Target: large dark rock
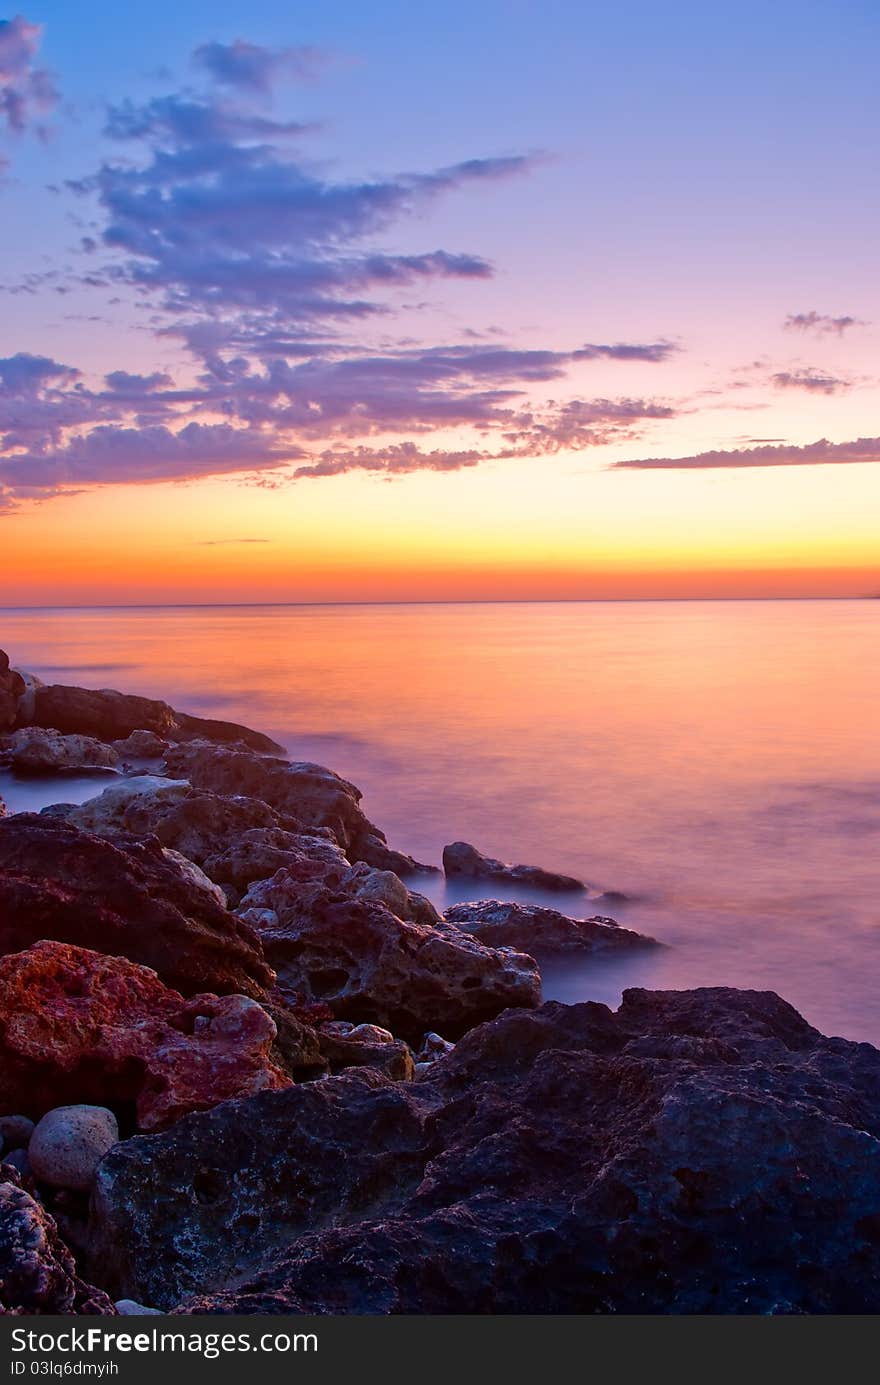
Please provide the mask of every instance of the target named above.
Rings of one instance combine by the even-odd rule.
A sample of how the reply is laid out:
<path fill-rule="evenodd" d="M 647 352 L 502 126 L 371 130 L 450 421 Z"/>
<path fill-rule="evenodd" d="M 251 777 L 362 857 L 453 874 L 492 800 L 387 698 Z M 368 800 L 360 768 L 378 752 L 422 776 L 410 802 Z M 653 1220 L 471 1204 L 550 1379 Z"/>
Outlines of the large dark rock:
<path fill-rule="evenodd" d="M 111 742 L 125 739 L 134 732 L 143 730 L 169 741 L 187 740 L 198 738 L 223 743 L 241 743 L 254 751 L 272 754 L 283 753 L 283 748 L 266 735 L 237 724 L 195 717 L 176 711 L 166 702 L 108 689 L 95 690 L 57 684 L 36 687 L 30 722 L 37 727 L 53 728 L 66 734 L 80 734 Z"/>
<path fill-rule="evenodd" d="M 19 951 L 44 938 L 66 942 L 125 957 L 154 969 L 166 984 L 188 995 L 200 992 L 241 993 L 260 999 L 275 980 L 256 937 L 244 923 L 224 909 L 206 889 L 197 888 L 182 866 L 168 857 L 156 839 L 141 841 L 123 837 L 112 841 L 87 833 L 51 817 L 20 813 L 0 820 L 0 954 Z"/>
<path fill-rule="evenodd" d="M 490 947 L 511 947 L 534 956 L 539 960 L 557 958 L 562 956 L 602 954 L 659 946 L 655 939 L 621 927 L 611 918 L 597 916 L 584 920 L 573 919 L 555 910 L 539 906 L 489 900 L 476 903 L 455 905 L 446 910 L 446 919 Z"/>
<path fill-rule="evenodd" d="M 18 713 L 19 700 L 25 692 L 25 682 L 21 675 L 10 667 L 8 655 L 0 648 L 0 733 L 13 727 Z"/>
<path fill-rule="evenodd" d="M 119 1144 L 101 1163 L 92 1228 L 95 1272 L 104 1265 L 111 1290 L 169 1307 L 189 1291 L 183 1313 L 874 1313 L 880 1291 L 880 1053 L 871 1047 L 823 1037 L 774 994 L 719 989 L 677 993 L 628 992 L 617 1014 L 597 1004 L 512 1011 L 470 1033 L 420 1081 L 398 1085 L 371 1072 L 229 1104 L 183 1120 L 166 1135 Z"/>
<path fill-rule="evenodd" d="M 447 878 L 485 880 L 504 884 L 558 892 L 571 892 L 582 891 L 586 888 L 583 882 L 575 878 L 527 865 L 509 865 L 483 855 L 473 846 L 464 842 L 455 842 L 443 848 L 443 867 Z"/>
<path fill-rule="evenodd" d="M 55 1222 L 43 1206 L 19 1185 L 16 1169 L 0 1164 L 0 1314 L 21 1315 L 116 1315 L 114 1305 L 106 1294 L 83 1281 L 77 1274 L 72 1254 L 60 1239 Z"/>
<path fill-rule="evenodd" d="M 242 904 L 242 917 L 259 933 L 267 959 L 276 970 L 281 990 L 325 1003 L 338 1019 L 377 1024 L 414 1043 L 431 1029 L 453 1038 L 510 1006 L 539 1004 L 540 980 L 534 959 L 509 950 L 491 950 L 450 924 L 425 925 L 401 919 L 383 903 L 346 894 L 318 880 L 303 882 L 283 870 L 251 889 Z"/>
<path fill-rule="evenodd" d="M 295 818 L 306 827 L 330 829 L 351 860 L 361 860 L 376 868 L 404 874 L 430 870 L 407 856 L 388 848 L 383 833 L 367 819 L 360 806 L 361 791 L 326 767 L 306 762 L 294 762 L 211 745 L 204 741 L 176 746 L 168 752 L 166 763 L 169 774 L 189 781 L 194 787 L 223 795 L 244 795 L 262 800 L 281 814 Z"/>

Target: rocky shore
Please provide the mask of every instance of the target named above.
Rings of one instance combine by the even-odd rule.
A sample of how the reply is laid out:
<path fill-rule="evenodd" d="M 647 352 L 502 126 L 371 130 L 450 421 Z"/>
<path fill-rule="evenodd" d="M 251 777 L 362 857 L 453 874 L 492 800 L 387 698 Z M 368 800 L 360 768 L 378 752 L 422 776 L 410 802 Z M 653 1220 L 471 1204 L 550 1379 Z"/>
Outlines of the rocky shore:
<path fill-rule="evenodd" d="M 875 1313 L 880 1302 L 880 1051 L 821 1035 L 775 994 L 717 988 L 684 992 L 627 991 L 617 1012 L 598 1004 L 541 1003 L 541 965 L 658 945 L 604 913 L 613 896 L 593 901 L 580 881 L 534 866 L 510 866 L 454 841 L 443 852 L 450 878 L 473 883 L 473 898 L 440 914 L 418 888 L 432 869 L 391 846 L 365 814 L 358 788 L 322 766 L 292 761 L 259 730 L 186 715 L 167 703 L 107 690 L 43 686 L 0 652 L 0 763 L 16 774 L 57 778 L 57 803 L 40 813 L 5 813 L 0 801 L 0 1313 Z M 584 921 L 556 910 L 492 899 L 492 886 L 583 891 L 582 902 L 604 911 Z M 64 803 L 69 774 L 96 774 L 95 795 L 81 806 Z"/>

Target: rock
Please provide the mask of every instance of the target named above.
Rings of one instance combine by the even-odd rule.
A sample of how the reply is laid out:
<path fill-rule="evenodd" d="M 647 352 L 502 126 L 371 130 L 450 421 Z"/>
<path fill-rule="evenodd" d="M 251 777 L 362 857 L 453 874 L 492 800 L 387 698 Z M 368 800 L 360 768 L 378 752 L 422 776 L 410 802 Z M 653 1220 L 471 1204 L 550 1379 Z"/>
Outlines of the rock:
<path fill-rule="evenodd" d="M 90 1190 L 98 1163 L 119 1138 L 118 1124 L 113 1113 L 104 1107 L 88 1105 L 72 1105 L 51 1109 L 36 1125 L 28 1150 L 28 1156 L 32 1172 L 37 1179 L 53 1187 L 84 1191 Z"/>
<path fill-rule="evenodd" d="M 205 872 L 225 889 L 228 897 L 239 902 L 254 881 L 270 878 L 283 867 L 302 879 L 320 879 L 337 883 L 351 874 L 351 867 L 341 848 L 334 842 L 317 834 L 327 829 L 310 829 L 308 834 L 273 826 L 251 828 L 235 835 L 232 844 L 203 861 Z M 227 800 L 218 801 L 257 805 L 258 799 Z M 275 813 L 266 805 L 259 804 L 269 813 Z"/>
<path fill-rule="evenodd" d="M 431 902 L 422 895 L 409 891 L 399 876 L 389 870 L 376 870 L 360 860 L 339 880 L 339 889 L 353 897 L 382 903 L 401 919 L 429 926 L 440 923 L 441 917 Z"/>
<path fill-rule="evenodd" d="M 433 1032 L 428 1032 L 424 1037 L 423 1043 L 418 1055 L 418 1063 L 427 1064 L 438 1061 L 454 1051 L 455 1045 L 441 1036 Z"/>
<path fill-rule="evenodd" d="M 249 997 L 203 995 L 187 1000 L 162 984 L 154 972 L 124 959 L 44 940 L 25 951 L 0 959 L 0 1104 L 41 1115 L 70 1097 L 83 1104 L 99 1103 L 132 1112 L 138 1129 L 159 1129 L 191 1111 L 206 1108 L 233 1097 L 288 1085 L 291 1079 L 270 1057 L 277 1029 L 268 1013 Z M 29 1155 L 38 1177 L 47 1177 L 42 1150 L 41 1120 L 29 1145 Z"/>
<path fill-rule="evenodd" d="M 399 874 L 431 870 L 400 853 L 390 851 L 380 830 L 370 823 L 360 807 L 361 793 L 355 786 L 322 766 L 256 755 L 247 751 L 222 748 L 195 740 L 192 744 L 178 745 L 168 752 L 166 764 L 169 773 L 188 780 L 197 788 L 221 795 L 243 795 L 266 802 L 279 813 L 295 819 L 306 828 L 329 828 L 351 861 L 362 860 L 379 869 L 393 869 Z"/>
<path fill-rule="evenodd" d="M 572 919 L 552 909 L 539 906 L 489 900 L 477 903 L 456 905 L 446 910 L 447 920 L 491 947 L 512 947 L 535 956 L 538 960 L 573 954 L 592 954 L 622 951 L 660 945 L 652 938 L 618 926 L 614 920 L 598 916 L 585 920 Z"/>
<path fill-rule="evenodd" d="M 455 842 L 443 848 L 443 867 L 447 877 L 487 880 L 513 885 L 558 892 L 584 891 L 584 883 L 574 878 L 527 865 L 507 865 L 497 860 L 483 856 L 476 848 L 466 842 Z"/>
<path fill-rule="evenodd" d="M 124 1316 L 133 1316 L 162 1315 L 161 1310 L 145 1306 L 138 1303 L 131 1299 L 120 1299 L 114 1305 L 118 1314 Z"/>
<path fill-rule="evenodd" d="M 91 1251 L 115 1289 L 184 1313 L 541 1313 L 737 1314 L 872 1313 L 880 1288 L 880 1052 L 868 1045 L 824 1038 L 776 995 L 719 988 L 677 993 L 629 991 L 616 1014 L 598 1003 L 511 1011 L 471 1032 L 420 1081 L 400 1085 L 369 1069 L 219 1107 L 181 1122 L 166 1134 L 116 1145 L 97 1171 Z"/>
<path fill-rule="evenodd" d="M 7 810 L 5 802 L 1 796 L 0 799 L 0 818 L 4 818 L 7 814 Z"/>
<path fill-rule="evenodd" d="M 111 742 L 125 739 L 135 732 L 146 731 L 168 742 L 196 738 L 222 743 L 240 743 L 259 753 L 283 753 L 283 747 L 264 734 L 236 724 L 194 717 L 174 710 L 165 702 L 107 689 L 95 690 L 62 685 L 36 687 L 30 720 L 36 726 L 53 728 L 66 734 L 80 734 Z"/>
<path fill-rule="evenodd" d="M 106 1294 L 83 1281 L 77 1274 L 72 1255 L 60 1239 L 55 1222 L 48 1212 L 16 1182 L 6 1177 L 10 1170 L 5 1165 L 0 1183 L 0 1314 L 23 1315 L 114 1315 L 116 1310 Z"/>
<path fill-rule="evenodd" d="M 227 898 L 222 888 L 214 883 L 199 866 L 177 851 L 170 848 L 163 848 L 163 855 L 178 867 L 182 876 L 188 880 L 193 890 L 201 890 L 214 900 L 223 908 L 227 908 Z"/>
<path fill-rule="evenodd" d="M 113 743 L 113 748 L 121 760 L 161 760 L 169 747 L 170 742 L 150 731 L 143 729 L 133 730 L 125 739 L 118 740 Z"/>
<path fill-rule="evenodd" d="M 354 1067 L 373 1067 L 385 1073 L 394 1081 L 410 1081 L 416 1075 L 412 1053 L 408 1045 L 398 1040 L 387 1030 L 375 1025 L 367 1024 L 353 1025 L 347 1022 L 338 1021 L 320 1024 L 317 1035 L 321 1050 L 332 1072 L 339 1072 Z"/>
<path fill-rule="evenodd" d="M 21 675 L 10 667 L 8 655 L 0 648 L 0 733 L 14 726 L 17 716 L 19 700 L 25 692 L 25 682 Z"/>
<path fill-rule="evenodd" d="M 423 1122 L 410 1097 L 411 1088 L 367 1067 L 329 1078 L 217 1107 L 213 1112 L 183 1119 L 163 1136 L 133 1138 L 119 1145 L 101 1162 L 94 1187 L 88 1261 L 117 1297 L 129 1297 L 167 1309 L 206 1286 L 219 1290 L 247 1275 L 265 1258 L 272 1259 L 308 1230 L 376 1215 L 418 1186 L 425 1160 Z"/>
<path fill-rule="evenodd" d="M 27 1148 L 16 1148 L 2 1155 L 3 1164 L 13 1167 L 23 1183 L 33 1181 L 33 1175 L 28 1156 Z"/>
<path fill-rule="evenodd" d="M 34 1122 L 24 1115 L 13 1114 L 0 1117 L 0 1150 L 9 1151 L 27 1147 L 35 1127 Z"/>
<path fill-rule="evenodd" d="M 140 842 L 123 836 L 112 841 L 81 831 L 61 819 L 19 813 L 0 821 L 0 954 L 18 951 L 43 938 L 89 947 L 154 968 L 165 983 L 187 994 L 205 991 L 248 994 L 260 999 L 275 982 L 256 935 L 203 889 L 198 889 L 155 839 Z"/>
<path fill-rule="evenodd" d="M 28 727 L 17 730 L 6 743 L 6 749 L 12 769 L 19 774 L 39 775 L 43 774 L 116 770 L 119 765 L 119 757 L 114 749 L 98 740 L 84 735 L 67 735 L 37 727 Z"/>
<path fill-rule="evenodd" d="M 189 795 L 191 788 L 187 782 L 169 779 L 161 775 L 144 774 L 124 778 L 111 784 L 101 792 L 79 805 L 73 805 L 66 814 L 66 820 L 87 831 L 110 835 L 127 832 L 131 835 L 149 835 L 153 830 L 146 826 L 142 832 L 130 832 L 127 825 L 140 812 L 149 813 L 149 820 L 157 819 L 162 812 Z"/>
<path fill-rule="evenodd" d="M 378 1024 L 408 1040 L 418 1041 L 427 1029 L 442 1030 L 456 1036 L 509 1006 L 534 1006 L 540 1001 L 540 979 L 533 959 L 509 950 L 491 950 L 452 925 L 425 926 L 402 920 L 380 903 L 347 896 L 317 881 L 303 883 L 282 869 L 272 879 L 253 885 L 242 903 L 242 917 L 258 930 L 268 960 L 277 971 L 281 989 L 328 1005 L 336 1018 Z"/>

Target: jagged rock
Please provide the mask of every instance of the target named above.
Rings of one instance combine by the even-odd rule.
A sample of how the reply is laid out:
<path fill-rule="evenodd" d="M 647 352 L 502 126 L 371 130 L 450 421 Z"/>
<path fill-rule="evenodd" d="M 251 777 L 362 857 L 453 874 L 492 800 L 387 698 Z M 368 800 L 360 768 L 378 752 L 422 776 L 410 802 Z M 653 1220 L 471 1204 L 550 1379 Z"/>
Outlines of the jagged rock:
<path fill-rule="evenodd" d="M 35 727 L 26 727 L 18 730 L 9 737 L 4 746 L 5 755 L 14 771 L 20 774 L 43 774 L 116 770 L 119 766 L 119 758 L 113 748 L 91 737 L 80 735 L 63 735 L 56 731 Z"/>
<path fill-rule="evenodd" d="M 49 1137 L 64 1119 L 52 1110 L 63 1101 L 134 1109 L 136 1127 L 143 1130 L 162 1128 L 190 1111 L 204 1109 L 229 1098 L 288 1085 L 291 1078 L 270 1059 L 277 1029 L 268 1013 L 249 997 L 202 995 L 189 1000 L 162 984 L 154 972 L 119 957 L 108 957 L 87 949 L 43 940 L 27 950 L 0 959 L 0 1104 L 40 1116 L 51 1110 L 50 1131 L 40 1121 L 28 1152 L 38 1177 L 49 1177 Z"/>
<path fill-rule="evenodd" d="M 87 1191 L 91 1186 L 97 1166 L 104 1154 L 118 1141 L 119 1133 L 116 1117 L 107 1108 L 93 1105 L 70 1105 L 51 1109 L 37 1123 L 28 1147 L 28 1158 L 34 1177 L 52 1187 Z"/>
<path fill-rule="evenodd" d="M 84 832 L 59 819 L 20 813 L 0 821 L 0 954 L 21 950 L 41 938 L 82 945 L 152 967 L 165 983 L 185 992 L 244 993 L 260 999 L 275 981 L 264 959 L 260 943 L 251 930 L 202 889 L 198 889 L 155 839 L 142 841 L 121 837 L 113 841 Z"/>
<path fill-rule="evenodd" d="M 464 842 L 455 842 L 443 848 L 443 867 L 447 877 L 486 880 L 557 892 L 584 891 L 585 884 L 576 878 L 547 871 L 541 868 L 523 865 L 508 865 L 483 855 L 473 846 Z"/>
<path fill-rule="evenodd" d="M 283 753 L 283 747 L 264 734 L 236 724 L 195 717 L 176 711 L 165 702 L 107 689 L 95 690 L 56 684 L 36 687 L 30 719 L 35 726 L 52 728 L 67 734 L 80 734 L 111 742 L 122 740 L 139 731 L 150 732 L 164 740 L 175 741 L 199 738 L 208 741 L 246 745 L 255 752 L 272 754 Z"/>
<path fill-rule="evenodd" d="M 0 648 L 0 733 L 14 726 L 18 711 L 19 699 L 25 694 L 25 681 L 17 671 L 10 668 L 9 658 L 5 651 Z"/>
<path fill-rule="evenodd" d="M 165 759 L 169 773 L 188 780 L 197 788 L 223 795 L 243 795 L 261 800 L 281 814 L 294 818 L 306 828 L 329 828 L 351 861 L 362 860 L 378 869 L 390 869 L 399 874 L 431 870 L 408 857 L 389 849 L 381 832 L 366 817 L 360 807 L 361 793 L 356 787 L 324 767 L 306 762 L 292 762 L 197 742 L 172 747 Z"/>
<path fill-rule="evenodd" d="M 179 1123 L 169 1134 L 117 1145 L 99 1168 L 92 1238 L 94 1264 L 106 1263 L 112 1288 L 170 1308 L 190 1291 L 183 1313 L 873 1313 L 880 1287 L 880 1053 L 869 1045 L 824 1038 L 774 994 L 718 989 L 673 993 L 628 991 L 618 1013 L 596 1004 L 511 1011 L 472 1032 L 416 1083 L 396 1084 L 370 1070 L 225 1106 Z M 368 1155 L 378 1179 L 353 1186 L 351 1160 L 362 1170 Z"/>
<path fill-rule="evenodd" d="M 372 1024 L 353 1025 L 349 1022 L 337 1021 L 320 1024 L 317 1035 L 322 1053 L 333 1073 L 353 1067 L 373 1067 L 385 1073 L 394 1081 L 411 1081 L 415 1074 L 415 1067 L 412 1053 L 408 1045 L 397 1039 L 387 1030 Z"/>
<path fill-rule="evenodd" d="M 143 729 L 133 730 L 125 739 L 114 741 L 113 746 L 120 759 L 125 761 L 138 760 L 161 760 L 169 747 L 170 742 L 150 731 Z"/>
<path fill-rule="evenodd" d="M 228 898 L 240 902 L 253 882 L 271 877 L 283 867 L 303 880 L 318 878 L 337 882 L 350 873 L 350 865 L 341 848 L 327 836 L 318 835 L 329 829 L 309 829 L 308 833 L 290 831 L 280 827 L 253 827 L 236 836 L 229 847 L 204 860 L 204 869 L 211 878 L 223 886 Z M 221 800 L 256 805 L 257 799 Z"/>
<path fill-rule="evenodd" d="M 541 959 L 573 954 L 592 954 L 659 946 L 655 939 L 621 927 L 613 919 L 597 916 L 584 920 L 572 919 L 555 910 L 538 906 L 489 900 L 476 903 L 455 905 L 446 910 L 445 919 L 491 947 L 513 947 Z"/>
<path fill-rule="evenodd" d="M 131 1299 L 120 1299 L 114 1305 L 119 1315 L 124 1316 L 133 1316 L 162 1315 L 161 1310 L 145 1306 L 136 1302 Z"/>
<path fill-rule="evenodd" d="M 101 1162 L 95 1184 L 88 1262 L 116 1297 L 130 1297 L 167 1309 L 208 1285 L 218 1289 L 250 1272 L 262 1259 L 276 1255 L 309 1229 L 377 1214 L 417 1187 L 425 1163 L 423 1123 L 409 1095 L 412 1084 L 399 1083 L 368 1067 L 241 1102 L 229 1102 L 206 1114 L 181 1120 L 164 1136 L 125 1140 Z"/>
<path fill-rule="evenodd" d="M 382 904 L 345 895 L 315 880 L 303 883 L 282 869 L 272 879 L 252 886 L 242 904 L 242 917 L 258 931 L 267 957 L 277 971 L 281 988 L 327 1004 L 336 1018 L 380 1024 L 407 1040 L 419 1040 L 426 1030 L 437 1029 L 456 1036 L 509 1006 L 539 1004 L 540 981 L 534 959 L 508 950 L 491 950 L 450 924 L 427 926 L 401 920 Z"/>
<path fill-rule="evenodd" d="M 16 1315 L 114 1315 L 116 1311 L 111 1300 L 100 1290 L 84 1282 L 77 1274 L 72 1255 L 60 1239 L 54 1220 L 44 1208 L 19 1185 L 10 1166 L 5 1163 L 0 1170 L 0 1313 Z"/>

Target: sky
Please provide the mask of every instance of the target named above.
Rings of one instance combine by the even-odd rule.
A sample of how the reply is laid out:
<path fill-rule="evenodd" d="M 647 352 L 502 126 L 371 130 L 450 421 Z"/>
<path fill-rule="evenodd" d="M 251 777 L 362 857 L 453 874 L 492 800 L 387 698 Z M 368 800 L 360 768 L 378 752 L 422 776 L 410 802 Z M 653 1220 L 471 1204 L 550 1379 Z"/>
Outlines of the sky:
<path fill-rule="evenodd" d="M 27 10 L 0 12 L 0 603 L 10 605 L 152 602 L 855 596 L 880 594 L 880 318 L 877 64 L 880 14 L 873 0 L 722 4 L 649 0 L 491 0 L 426 7 L 399 0 L 322 2 L 153 0 L 147 15 L 100 0 L 27 0 Z"/>

